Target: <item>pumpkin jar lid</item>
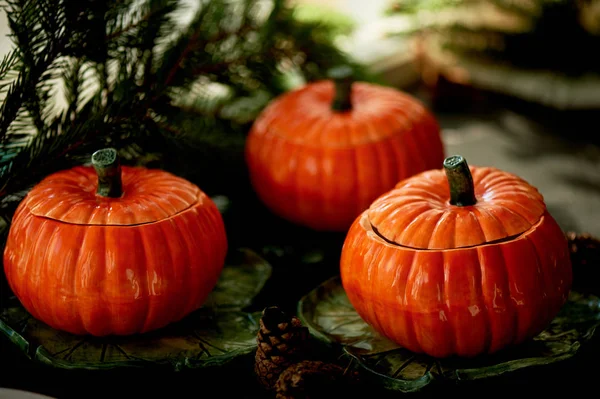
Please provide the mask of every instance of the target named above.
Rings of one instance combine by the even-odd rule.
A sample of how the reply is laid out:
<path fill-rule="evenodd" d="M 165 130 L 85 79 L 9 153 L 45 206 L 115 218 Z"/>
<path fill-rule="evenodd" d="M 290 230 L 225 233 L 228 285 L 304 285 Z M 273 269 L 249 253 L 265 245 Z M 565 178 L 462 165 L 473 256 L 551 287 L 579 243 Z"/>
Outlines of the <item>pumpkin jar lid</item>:
<path fill-rule="evenodd" d="M 143 168 L 120 166 L 117 151 L 110 148 L 97 151 L 92 157 L 93 168 L 82 166 L 52 174 L 44 179 L 29 192 L 25 200 L 25 205 L 33 215 L 72 224 L 89 225 L 136 225 L 155 222 L 171 217 L 202 201 L 203 196 L 201 190 L 190 182 L 164 171 Z"/>
<path fill-rule="evenodd" d="M 423 104 L 408 94 L 393 88 L 355 80 L 352 69 L 345 64 L 328 70 L 328 79 L 314 82 L 283 94 L 270 104 L 256 121 L 253 127 L 254 134 L 271 135 L 292 142 L 303 145 L 336 148 L 343 148 L 378 142 L 400 134 L 409 134 L 415 127 L 423 123 L 428 111 Z"/>
<path fill-rule="evenodd" d="M 537 189 L 516 175 L 491 167 L 470 167 L 462 156 L 452 156 L 445 159 L 443 169 L 427 171 L 401 181 L 394 189 L 378 198 L 367 211 L 368 218 L 374 233 L 389 243 L 415 249 L 454 249 L 498 242 L 513 239 L 529 230 L 538 223 L 546 210 L 543 198 Z"/>

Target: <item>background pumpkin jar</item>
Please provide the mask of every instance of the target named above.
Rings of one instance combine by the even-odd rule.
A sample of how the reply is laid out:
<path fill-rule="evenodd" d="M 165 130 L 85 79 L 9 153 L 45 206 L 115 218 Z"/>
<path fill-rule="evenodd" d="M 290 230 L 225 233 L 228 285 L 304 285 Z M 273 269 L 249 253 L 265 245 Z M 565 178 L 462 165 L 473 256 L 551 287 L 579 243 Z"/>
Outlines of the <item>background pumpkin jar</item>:
<path fill-rule="evenodd" d="M 316 230 L 345 232 L 356 217 L 377 197 L 392 188 L 400 180 L 428 169 L 437 168 L 444 158 L 444 149 L 438 124 L 433 114 L 418 99 L 396 89 L 365 82 L 354 82 L 351 69 L 345 65 L 329 70 L 329 79 L 314 82 L 278 97 L 267 106 L 253 124 L 246 141 L 245 156 L 253 188 L 263 203 L 274 213 L 287 220 Z"/>

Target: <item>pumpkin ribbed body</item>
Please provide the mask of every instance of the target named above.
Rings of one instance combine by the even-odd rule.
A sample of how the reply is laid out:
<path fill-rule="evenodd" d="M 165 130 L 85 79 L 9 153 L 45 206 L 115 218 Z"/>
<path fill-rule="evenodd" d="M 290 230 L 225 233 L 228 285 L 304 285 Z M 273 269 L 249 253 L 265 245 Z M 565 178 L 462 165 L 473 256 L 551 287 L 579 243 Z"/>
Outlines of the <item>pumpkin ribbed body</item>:
<path fill-rule="evenodd" d="M 533 337 L 547 327 L 566 301 L 571 287 L 572 273 L 568 247 L 562 230 L 546 209 L 541 195 L 531 186 L 516 176 L 491 168 L 471 168 L 478 202 L 473 206 L 457 207 L 449 204 L 448 185 L 441 170 L 425 172 L 399 183 L 397 187 L 379 198 L 351 226 L 343 247 L 340 267 L 342 282 L 350 301 L 362 318 L 378 332 L 411 351 L 442 357 L 454 355 L 468 357 L 495 352 Z"/>
<path fill-rule="evenodd" d="M 276 214 L 295 223 L 319 230 L 343 231 L 348 229 L 354 219 L 378 196 L 394 187 L 398 181 L 428 169 L 437 168 L 445 156 L 438 125 L 432 114 L 417 100 L 395 89 L 359 82 L 352 86 L 352 109 L 344 112 L 332 110 L 331 104 L 334 96 L 334 84 L 330 81 L 319 81 L 285 94 L 270 104 L 256 120 L 247 138 L 246 158 L 253 187 L 261 201 Z"/>
<path fill-rule="evenodd" d="M 75 334 L 108 335 L 127 335 L 155 330 L 182 318 L 202 305 L 219 278 L 228 247 L 223 220 L 216 206 L 199 188 L 185 180 L 163 171 L 123 167 L 123 195 L 119 198 L 106 198 L 96 195 L 96 176 L 92 167 L 78 167 L 51 175 L 35 186 L 19 206 L 13 218 L 4 254 L 4 268 L 10 287 L 26 309 L 36 318 L 57 329 Z"/>

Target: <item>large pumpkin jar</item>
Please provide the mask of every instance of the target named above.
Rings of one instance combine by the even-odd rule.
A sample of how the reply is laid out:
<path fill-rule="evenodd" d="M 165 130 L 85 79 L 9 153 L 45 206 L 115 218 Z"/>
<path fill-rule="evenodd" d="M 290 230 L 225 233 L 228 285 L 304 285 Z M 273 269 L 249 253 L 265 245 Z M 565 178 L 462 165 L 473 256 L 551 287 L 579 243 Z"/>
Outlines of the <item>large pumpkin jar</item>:
<path fill-rule="evenodd" d="M 253 188 L 263 203 L 274 213 L 287 220 L 316 230 L 331 231 L 347 231 L 353 220 L 377 197 L 392 188 L 398 181 L 422 171 L 439 167 L 444 157 L 444 150 L 437 121 L 424 105 L 411 96 L 393 88 L 362 82 L 353 82 L 351 69 L 344 66 L 331 70 L 330 79 L 314 82 L 284 94 L 267 106 L 255 121 L 246 141 L 246 159 Z"/>
<path fill-rule="evenodd" d="M 92 155 L 93 166 L 81 166 L 49 175 L 33 188 L 19 205 L 14 215 L 4 253 L 4 268 L 9 285 L 16 296 L 31 315 L 56 329 L 75 334 L 88 334 L 96 336 L 127 335 L 155 330 L 180 319 L 201 306 L 219 278 L 227 250 L 227 238 L 222 218 L 215 204 L 193 183 L 164 171 L 120 165 L 116 149 L 102 149 Z"/>
<path fill-rule="evenodd" d="M 492 353 L 520 343 L 538 334 L 549 325 L 567 299 L 572 284 L 572 272 L 567 242 L 560 227 L 547 210 L 542 196 L 538 190 L 516 175 L 491 167 L 469 167 L 463 157 L 453 156 L 443 161 L 444 168 L 427 171 L 399 182 L 394 189 L 381 196 L 357 218 L 349 230 L 341 254 L 341 279 L 348 298 L 361 317 L 377 331 L 407 349 L 440 358 L 454 355 L 466 357 Z"/>

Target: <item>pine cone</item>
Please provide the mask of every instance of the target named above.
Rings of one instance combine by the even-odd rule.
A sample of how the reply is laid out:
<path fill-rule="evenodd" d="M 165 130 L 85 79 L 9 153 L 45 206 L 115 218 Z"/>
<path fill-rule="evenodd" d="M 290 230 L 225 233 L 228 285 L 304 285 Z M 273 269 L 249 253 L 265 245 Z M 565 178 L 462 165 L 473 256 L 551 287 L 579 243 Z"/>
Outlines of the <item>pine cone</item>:
<path fill-rule="evenodd" d="M 600 239 L 588 233 L 584 233 L 578 234 L 574 232 L 567 232 L 566 237 L 569 244 L 570 254 L 573 270 L 573 289 L 584 293 L 600 295 L 600 287 L 598 287 L 598 281 L 600 281 Z"/>
<path fill-rule="evenodd" d="M 307 328 L 303 327 L 299 319 L 295 316 L 289 317 L 277 307 L 268 307 L 263 312 L 260 322 L 260 328 L 256 338 L 258 346 L 255 357 L 255 371 L 261 384 L 268 390 L 273 390 L 280 374 L 292 364 L 300 361 L 305 357 L 308 346 L 308 339 L 309 333 Z"/>
<path fill-rule="evenodd" d="M 358 382 L 358 374 L 355 372 L 346 373 L 344 369 L 337 365 L 320 361 L 314 361 L 307 360 L 294 364 L 287 368 L 279 377 L 276 384 L 276 399 L 301 399 L 330 398 L 344 396 L 354 397 L 356 393 L 356 389 Z"/>

